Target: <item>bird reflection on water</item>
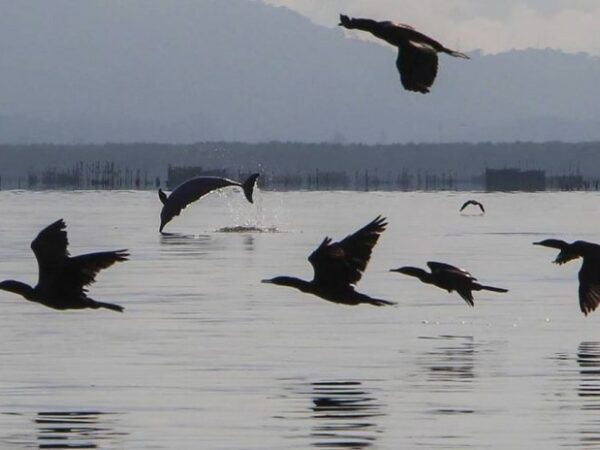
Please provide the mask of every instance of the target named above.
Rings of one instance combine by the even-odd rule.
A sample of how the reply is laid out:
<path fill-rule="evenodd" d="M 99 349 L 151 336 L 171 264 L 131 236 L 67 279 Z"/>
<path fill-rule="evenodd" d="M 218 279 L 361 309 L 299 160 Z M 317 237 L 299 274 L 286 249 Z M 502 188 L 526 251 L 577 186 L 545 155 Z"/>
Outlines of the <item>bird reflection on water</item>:
<path fill-rule="evenodd" d="M 310 445 L 315 448 L 326 449 L 365 449 L 375 445 L 377 439 L 383 432 L 382 426 L 378 423 L 377 418 L 384 415 L 383 406 L 375 397 L 360 381 L 352 380 L 337 380 L 335 381 L 320 381 L 307 384 L 302 384 L 300 392 L 301 397 L 310 397 L 310 418 L 313 423 L 311 430 L 308 436 L 311 440 Z M 306 418 L 306 410 L 302 410 L 301 414 Z M 297 386 L 292 390 L 298 394 Z M 295 416 L 294 421 L 299 417 Z"/>
<path fill-rule="evenodd" d="M 578 396 L 582 402 L 580 406 L 586 420 L 581 424 L 580 437 L 580 442 L 583 447 L 596 448 L 600 448 L 600 346 L 600 342 L 588 341 L 584 341 L 579 344 L 577 352 L 577 361 L 579 368 L 579 377 Z"/>
<path fill-rule="evenodd" d="M 437 392 L 461 391 L 471 389 L 466 384 L 471 383 L 476 377 L 474 369 L 475 365 L 475 358 L 477 354 L 477 348 L 473 336 L 460 336 L 442 335 L 435 337 L 420 337 L 420 339 L 429 339 L 438 342 L 441 340 L 444 344 L 432 350 L 424 352 L 419 359 L 418 363 L 424 370 L 427 376 L 427 382 L 434 384 L 427 389 Z"/>
<path fill-rule="evenodd" d="M 116 420 L 117 414 L 94 411 L 69 411 L 65 412 L 38 412 L 34 420 L 37 428 L 38 449 L 64 449 L 105 448 L 122 448 L 123 443 L 121 438 L 125 433 L 115 431 Z"/>

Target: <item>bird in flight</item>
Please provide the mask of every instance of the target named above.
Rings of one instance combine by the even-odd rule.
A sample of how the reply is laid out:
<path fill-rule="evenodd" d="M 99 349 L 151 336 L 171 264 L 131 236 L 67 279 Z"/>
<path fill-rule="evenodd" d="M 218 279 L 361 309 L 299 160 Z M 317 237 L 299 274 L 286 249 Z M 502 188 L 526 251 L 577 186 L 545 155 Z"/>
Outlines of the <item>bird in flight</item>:
<path fill-rule="evenodd" d="M 353 286 L 359 281 L 370 259 L 373 248 L 387 225 L 384 218 L 379 216 L 362 228 L 338 242 L 333 242 L 329 237 L 325 238 L 319 246 L 308 258 L 314 269 L 314 276 L 311 282 L 293 277 L 283 276 L 262 280 L 263 283 L 267 283 L 295 288 L 301 291 L 315 295 L 331 302 L 348 305 L 368 304 L 376 306 L 391 305 L 396 303 L 374 298 L 356 291 Z"/>
<path fill-rule="evenodd" d="M 0 282 L 0 289 L 21 295 L 27 300 L 38 303 L 51 308 L 59 310 L 92 308 L 93 309 L 104 308 L 119 312 L 123 312 L 123 307 L 109 303 L 100 302 L 88 297 L 86 287 L 93 283 L 98 272 L 113 265 L 114 263 L 127 260 L 129 255 L 126 250 L 109 251 L 85 254 L 71 257 L 67 249 L 68 242 L 65 222 L 61 219 L 43 229 L 31 243 L 31 247 L 36 257 L 38 264 L 38 284 L 34 287 L 20 281 L 8 280 Z"/>
<path fill-rule="evenodd" d="M 404 267 L 390 270 L 396 272 L 415 277 L 424 283 L 434 285 L 449 292 L 456 291 L 465 301 L 470 306 L 474 307 L 474 300 L 472 291 L 479 291 L 484 290 L 502 293 L 508 292 L 508 290 L 484 285 L 477 283 L 477 279 L 465 270 L 445 263 L 431 261 L 426 263 L 431 272 L 428 272 L 423 269 L 414 267 Z"/>
<path fill-rule="evenodd" d="M 447 48 L 437 41 L 407 25 L 393 23 L 389 21 L 378 21 L 362 18 L 351 18 L 345 15 L 340 15 L 339 26 L 349 29 L 356 29 L 369 32 L 375 36 L 398 48 L 398 54 L 396 65 L 400 75 L 402 85 L 407 90 L 425 94 L 429 92 L 438 72 L 438 53 L 445 53 L 455 57 L 470 59 L 467 55 Z"/>
<path fill-rule="evenodd" d="M 600 302 L 600 245 L 584 241 L 577 241 L 570 243 L 556 239 L 547 239 L 533 244 L 561 250 L 554 261 L 554 263 L 561 265 L 580 257 L 583 259 L 582 265 L 578 274 L 579 282 L 579 302 L 582 313 L 586 316 L 595 310 Z"/>
<path fill-rule="evenodd" d="M 480 208 L 481 212 L 485 214 L 485 210 L 483 205 L 479 202 L 475 200 L 469 200 L 465 202 L 460 209 L 460 213 L 461 212 L 469 206 L 472 205 L 477 206 Z"/>

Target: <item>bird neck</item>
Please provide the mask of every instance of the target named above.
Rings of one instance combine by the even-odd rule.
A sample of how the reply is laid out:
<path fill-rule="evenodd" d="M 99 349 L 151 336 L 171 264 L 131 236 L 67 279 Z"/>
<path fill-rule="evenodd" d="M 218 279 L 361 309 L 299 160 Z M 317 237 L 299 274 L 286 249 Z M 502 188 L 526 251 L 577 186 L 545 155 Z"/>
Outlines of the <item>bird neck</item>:
<path fill-rule="evenodd" d="M 315 290 L 312 283 L 305 280 L 294 277 L 290 277 L 284 276 L 286 277 L 277 277 L 272 283 L 283 286 L 291 287 L 299 290 L 303 292 L 311 292 Z"/>
<path fill-rule="evenodd" d="M 416 277 L 422 282 L 428 284 L 435 284 L 435 277 L 430 273 L 424 270 L 420 269 L 419 270 L 419 271 L 413 274 L 412 275 Z"/>
<path fill-rule="evenodd" d="M 35 290 L 29 285 L 25 283 L 19 281 L 13 280 L 7 280 L 0 283 L 0 289 L 17 294 L 22 296 L 28 300 L 33 300 L 35 296 Z"/>

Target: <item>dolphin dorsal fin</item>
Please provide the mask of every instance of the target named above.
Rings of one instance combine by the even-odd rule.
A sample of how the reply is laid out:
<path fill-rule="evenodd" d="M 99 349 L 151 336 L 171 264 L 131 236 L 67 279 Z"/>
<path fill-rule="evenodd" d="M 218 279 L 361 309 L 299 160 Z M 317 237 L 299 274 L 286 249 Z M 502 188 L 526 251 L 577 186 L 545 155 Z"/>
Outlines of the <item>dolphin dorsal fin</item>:
<path fill-rule="evenodd" d="M 163 205 L 165 205 L 167 200 L 167 196 L 160 188 L 158 191 L 159 198 Z"/>

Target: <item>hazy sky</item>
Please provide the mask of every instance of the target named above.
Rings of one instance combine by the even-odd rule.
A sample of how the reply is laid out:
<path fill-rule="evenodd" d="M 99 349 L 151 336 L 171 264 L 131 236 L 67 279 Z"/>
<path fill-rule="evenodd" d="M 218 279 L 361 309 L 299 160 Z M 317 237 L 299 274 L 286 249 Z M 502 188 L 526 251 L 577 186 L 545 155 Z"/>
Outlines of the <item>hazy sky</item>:
<path fill-rule="evenodd" d="M 320 24 L 331 25 L 341 11 L 352 16 L 362 16 L 410 24 L 451 46 L 464 50 L 482 49 L 486 52 L 493 53 L 514 48 L 556 48 L 571 52 L 586 52 L 600 56 L 600 39 L 598 33 L 600 22 L 600 0 L 263 0 L 267 3 L 286 6 L 303 14 Z"/>

